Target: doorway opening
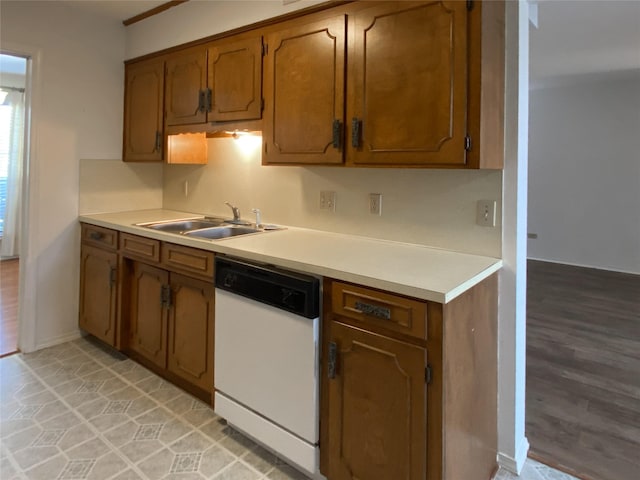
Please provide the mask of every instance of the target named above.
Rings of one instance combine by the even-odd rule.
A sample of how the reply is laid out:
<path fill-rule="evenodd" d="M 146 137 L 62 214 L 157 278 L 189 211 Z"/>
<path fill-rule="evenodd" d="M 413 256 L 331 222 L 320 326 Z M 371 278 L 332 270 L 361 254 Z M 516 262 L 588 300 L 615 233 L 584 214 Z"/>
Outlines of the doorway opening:
<path fill-rule="evenodd" d="M 18 350 L 18 309 L 20 238 L 22 230 L 25 158 L 25 130 L 27 83 L 27 57 L 0 53 L 0 357 L 14 353 Z"/>

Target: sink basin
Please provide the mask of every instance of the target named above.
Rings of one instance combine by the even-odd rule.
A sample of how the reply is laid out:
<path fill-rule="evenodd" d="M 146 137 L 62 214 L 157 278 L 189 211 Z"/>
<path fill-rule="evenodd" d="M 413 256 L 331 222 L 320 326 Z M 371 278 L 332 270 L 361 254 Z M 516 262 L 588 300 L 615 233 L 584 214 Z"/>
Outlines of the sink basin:
<path fill-rule="evenodd" d="M 220 239 L 232 237 L 240 235 L 262 232 L 263 230 L 255 228 L 243 226 L 219 226 L 217 227 L 213 227 L 190 231 L 184 233 L 185 236 L 210 239 Z"/>
<path fill-rule="evenodd" d="M 172 233 L 182 234 L 191 231 L 219 226 L 224 224 L 225 220 L 223 219 L 215 219 L 198 219 L 178 221 L 154 222 L 152 223 L 138 224 L 138 226 L 142 226 L 156 230 Z"/>

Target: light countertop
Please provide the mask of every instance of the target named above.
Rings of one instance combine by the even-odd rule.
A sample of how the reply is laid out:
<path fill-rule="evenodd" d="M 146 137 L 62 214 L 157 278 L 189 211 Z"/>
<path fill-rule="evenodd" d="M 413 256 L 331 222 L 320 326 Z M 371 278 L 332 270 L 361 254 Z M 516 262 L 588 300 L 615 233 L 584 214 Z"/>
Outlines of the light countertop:
<path fill-rule="evenodd" d="M 462 253 L 418 245 L 329 232 L 292 227 L 286 229 L 214 240 L 200 239 L 156 231 L 134 225 L 138 223 L 203 217 L 197 214 L 167 210 L 143 210 L 136 211 L 83 215 L 79 217 L 79 221 L 129 233 L 242 258 L 363 285 L 440 303 L 448 302 L 500 269 L 502 265 L 502 259 Z"/>

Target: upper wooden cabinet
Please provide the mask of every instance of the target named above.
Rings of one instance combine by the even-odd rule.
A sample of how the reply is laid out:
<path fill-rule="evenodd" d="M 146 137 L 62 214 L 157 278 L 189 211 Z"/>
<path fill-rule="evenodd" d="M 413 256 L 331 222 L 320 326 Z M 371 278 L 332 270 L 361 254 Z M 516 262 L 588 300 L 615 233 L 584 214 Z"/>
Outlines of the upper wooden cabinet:
<path fill-rule="evenodd" d="M 263 164 L 339 164 L 343 162 L 344 91 L 346 19 L 343 15 L 326 21 L 297 26 L 268 35 L 265 59 L 265 111 L 263 123 L 263 139 L 264 143 Z"/>
<path fill-rule="evenodd" d="M 202 123 L 206 122 L 207 111 L 204 103 L 207 85 L 207 50 L 203 47 L 177 52 L 168 58 L 166 64 L 166 112 L 165 117 L 167 126 Z"/>
<path fill-rule="evenodd" d="M 500 2 L 437 1 L 433 2 L 355 2 L 348 11 L 346 24 L 348 36 L 345 46 L 345 16 L 339 16 L 300 26 L 301 20 L 296 20 L 291 26 L 268 36 L 265 63 L 265 115 L 263 121 L 263 164 L 345 164 L 349 166 L 408 166 L 450 168 L 500 168 L 502 160 L 503 62 L 504 4 Z"/>
<path fill-rule="evenodd" d="M 214 122 L 261 119 L 262 109 L 262 37 L 256 37 L 229 43 L 216 42 L 208 51 L 208 83 L 211 90 L 211 109 L 208 114 L 208 120 Z"/>
<path fill-rule="evenodd" d="M 166 74 L 166 126 L 199 124 L 203 123 L 257 119 L 261 117 L 262 43 L 261 36 L 230 42 L 220 41 L 174 53 L 167 59 Z"/>
<path fill-rule="evenodd" d="M 126 65 L 125 70 L 125 94 L 124 117 L 123 160 L 132 162 L 163 161 L 163 110 L 164 88 L 164 60 L 153 59 L 152 60 Z"/>
<path fill-rule="evenodd" d="M 347 158 L 348 163 L 363 165 L 382 164 L 419 164 L 464 165 L 466 160 L 465 150 L 467 99 L 467 2 L 449 2 L 402 2 L 398 5 L 382 5 L 356 12 L 350 19 L 350 39 L 348 57 L 348 113 L 351 151 Z"/>

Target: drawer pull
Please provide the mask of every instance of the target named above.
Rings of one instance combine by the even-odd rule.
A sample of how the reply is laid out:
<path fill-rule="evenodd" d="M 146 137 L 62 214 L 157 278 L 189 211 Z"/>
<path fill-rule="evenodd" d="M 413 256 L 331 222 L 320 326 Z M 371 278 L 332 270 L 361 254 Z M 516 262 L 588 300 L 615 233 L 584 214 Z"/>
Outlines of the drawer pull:
<path fill-rule="evenodd" d="M 361 313 L 367 315 L 377 318 L 388 320 L 392 319 L 391 318 L 391 308 L 383 307 L 363 302 L 357 301 L 355 304 L 355 309 Z"/>
<path fill-rule="evenodd" d="M 103 239 L 105 235 L 101 232 L 93 231 L 89 235 L 92 240 L 99 241 Z"/>

